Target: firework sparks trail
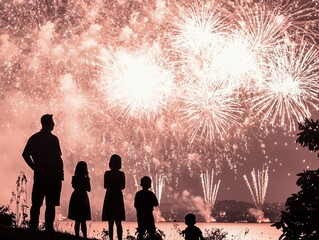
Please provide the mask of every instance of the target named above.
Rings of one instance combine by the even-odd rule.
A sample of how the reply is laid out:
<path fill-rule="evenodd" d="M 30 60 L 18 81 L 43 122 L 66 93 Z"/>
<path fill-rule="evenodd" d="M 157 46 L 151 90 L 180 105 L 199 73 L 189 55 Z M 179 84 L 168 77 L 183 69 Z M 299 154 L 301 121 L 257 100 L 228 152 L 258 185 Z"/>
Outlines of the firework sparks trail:
<path fill-rule="evenodd" d="M 268 176 L 268 165 L 266 168 L 262 168 L 262 170 L 257 170 L 257 174 L 254 168 L 251 173 L 252 180 L 252 183 L 250 183 L 246 175 L 243 176 L 251 195 L 253 200 L 256 207 L 261 210 L 264 203 L 267 190 L 268 186 L 269 177 Z"/>
<path fill-rule="evenodd" d="M 154 180 L 151 176 L 152 180 L 152 189 L 153 189 L 155 194 L 157 198 L 159 203 L 161 202 L 162 194 L 162 192 L 164 184 L 165 175 L 156 173 L 155 175 L 155 179 Z"/>
<path fill-rule="evenodd" d="M 267 51 L 278 44 L 286 40 L 286 34 L 289 24 L 283 16 L 275 9 L 269 9 L 266 5 L 254 4 L 252 6 L 248 5 L 240 6 L 236 11 L 236 21 L 237 25 L 236 28 L 243 34 L 249 38 L 251 46 L 251 48 L 258 52 L 260 54 L 267 54 Z"/>
<path fill-rule="evenodd" d="M 277 9 L 281 16 L 286 19 L 289 24 L 289 34 L 293 38 L 297 40 L 301 40 L 305 39 L 309 40 L 311 46 L 312 45 L 318 47 L 319 39 L 319 2 L 310 0 L 297 1 L 285 0 L 266 0 L 267 4 Z"/>
<path fill-rule="evenodd" d="M 207 169 L 205 173 L 201 173 L 200 177 L 201 177 L 202 186 L 204 197 L 204 199 L 207 205 L 209 205 L 210 208 L 213 209 L 216 201 L 217 195 L 219 188 L 221 180 L 218 180 L 217 184 L 215 183 L 214 185 L 214 172 L 213 168 L 210 174 L 208 170 Z"/>

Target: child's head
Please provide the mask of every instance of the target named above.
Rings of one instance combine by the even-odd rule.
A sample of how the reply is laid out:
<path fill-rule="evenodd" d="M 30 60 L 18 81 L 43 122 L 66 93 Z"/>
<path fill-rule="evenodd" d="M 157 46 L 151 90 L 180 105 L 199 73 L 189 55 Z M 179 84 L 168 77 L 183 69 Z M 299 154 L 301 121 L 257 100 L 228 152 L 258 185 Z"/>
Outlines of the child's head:
<path fill-rule="evenodd" d="M 79 161 L 76 166 L 75 171 L 75 175 L 78 176 L 84 176 L 88 175 L 88 170 L 87 163 L 84 161 Z"/>
<path fill-rule="evenodd" d="M 122 166 L 121 161 L 121 157 L 119 155 L 115 154 L 113 154 L 110 159 L 109 164 L 110 169 L 113 170 L 117 170 L 121 169 Z"/>
<path fill-rule="evenodd" d="M 196 216 L 194 214 L 190 213 L 188 213 L 185 217 L 185 224 L 188 226 L 192 226 L 196 224 Z"/>
<path fill-rule="evenodd" d="M 152 181 L 150 177 L 146 176 L 142 177 L 141 180 L 140 185 L 141 185 L 143 189 L 147 189 L 151 188 L 151 183 Z"/>

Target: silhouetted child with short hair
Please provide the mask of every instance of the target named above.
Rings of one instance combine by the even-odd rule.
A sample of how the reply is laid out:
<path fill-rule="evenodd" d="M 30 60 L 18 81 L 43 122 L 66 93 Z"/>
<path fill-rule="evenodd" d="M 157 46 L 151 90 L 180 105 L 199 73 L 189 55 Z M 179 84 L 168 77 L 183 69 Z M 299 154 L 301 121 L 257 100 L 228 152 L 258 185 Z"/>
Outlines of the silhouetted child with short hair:
<path fill-rule="evenodd" d="M 187 225 L 186 229 L 182 231 L 183 236 L 184 234 L 185 240 L 205 240 L 205 239 L 202 234 L 202 232 L 196 225 L 195 227 L 196 221 L 196 217 L 194 214 L 190 213 L 185 216 L 185 224 Z"/>
<path fill-rule="evenodd" d="M 87 238 L 87 230 L 86 221 L 91 219 L 90 203 L 87 192 L 91 192 L 91 187 L 87 164 L 85 161 L 79 161 L 76 166 L 75 172 L 72 178 L 72 186 L 74 190 L 71 196 L 69 205 L 68 218 L 75 221 L 74 229 L 75 231 L 75 235 L 79 237 L 80 226 L 81 224 L 81 228 L 83 235 L 83 237 Z"/>
<path fill-rule="evenodd" d="M 141 185 L 142 186 L 142 190 L 138 191 L 135 196 L 134 207 L 136 208 L 137 214 L 138 228 L 137 230 L 138 234 L 137 239 L 139 240 L 143 239 L 144 234 L 147 232 L 149 236 L 150 239 L 154 239 L 155 232 L 156 230 L 154 218 L 153 213 L 154 207 L 158 206 L 159 204 L 156 196 L 153 192 L 149 190 L 151 188 L 151 184 L 152 182 L 150 177 L 146 176 L 144 176 L 141 180 L 140 186 Z"/>

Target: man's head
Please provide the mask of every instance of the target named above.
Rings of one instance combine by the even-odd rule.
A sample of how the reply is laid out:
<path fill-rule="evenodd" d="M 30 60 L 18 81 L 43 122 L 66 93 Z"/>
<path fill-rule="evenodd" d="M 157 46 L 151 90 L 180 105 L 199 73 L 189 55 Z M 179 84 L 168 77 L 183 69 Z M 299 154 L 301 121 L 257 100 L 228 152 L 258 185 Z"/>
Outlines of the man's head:
<path fill-rule="evenodd" d="M 42 129 L 52 131 L 54 127 L 53 115 L 51 114 L 46 114 L 41 117 L 41 121 Z"/>

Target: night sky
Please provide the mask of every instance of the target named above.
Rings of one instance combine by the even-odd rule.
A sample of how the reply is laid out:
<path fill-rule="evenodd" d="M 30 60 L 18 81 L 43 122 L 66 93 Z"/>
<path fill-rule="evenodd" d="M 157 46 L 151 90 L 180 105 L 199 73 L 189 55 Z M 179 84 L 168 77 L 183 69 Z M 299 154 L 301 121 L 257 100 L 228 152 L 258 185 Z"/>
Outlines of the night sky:
<path fill-rule="evenodd" d="M 122 156 L 127 185 L 124 191 L 127 209 L 133 211 L 132 202 L 134 194 L 139 188 L 139 179 L 145 175 L 152 175 L 153 181 L 160 180 L 154 188 L 158 195 L 162 190 L 161 201 L 179 205 L 178 199 L 185 197 L 191 205 L 195 196 L 204 201 L 200 174 L 214 169 L 214 183 L 220 182 L 217 200 L 229 199 L 253 201 L 243 175 L 251 179 L 251 171 L 268 167 L 268 185 L 264 202 L 285 202 L 286 198 L 298 190 L 296 183 L 296 174 L 306 169 L 317 169 L 319 160 L 316 153 L 312 153 L 295 143 L 298 130 L 297 123 L 307 118 L 319 119 L 318 104 L 319 82 L 318 71 L 319 5 L 318 1 L 194 1 L 127 1 L 123 0 L 67 1 L 54 0 L 46 1 L 2 0 L 0 4 L 0 160 L 1 204 L 8 204 L 19 172 L 24 170 L 28 179 L 28 197 L 29 205 L 33 172 L 28 168 L 21 155 L 28 138 L 41 129 L 40 118 L 45 113 L 52 113 L 56 125 L 53 133 L 59 137 L 65 166 L 65 178 L 62 195 L 62 206 L 67 206 L 71 192 L 71 179 L 76 163 L 82 159 L 88 163 L 92 186 L 90 195 L 92 209 L 101 209 L 104 195 L 103 178 L 110 157 L 114 152 Z"/>

